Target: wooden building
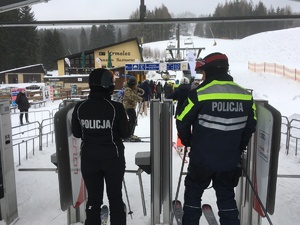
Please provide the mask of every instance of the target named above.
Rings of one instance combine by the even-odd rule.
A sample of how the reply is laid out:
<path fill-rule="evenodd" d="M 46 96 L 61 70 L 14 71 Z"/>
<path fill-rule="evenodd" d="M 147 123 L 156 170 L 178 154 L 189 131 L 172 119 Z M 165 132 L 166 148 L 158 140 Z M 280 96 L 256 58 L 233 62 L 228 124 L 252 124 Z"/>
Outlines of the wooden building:
<path fill-rule="evenodd" d="M 123 83 L 132 75 L 136 76 L 137 81 L 144 80 L 145 76 L 143 71 L 131 71 L 128 74 L 125 70 L 125 65 L 126 63 L 130 64 L 139 62 L 143 62 L 142 54 L 142 50 L 138 40 L 138 38 L 133 38 L 121 42 L 105 46 L 71 55 L 68 55 L 57 59 L 58 72 L 58 76 L 45 76 L 44 81 L 46 85 L 50 85 L 56 88 L 62 88 L 69 89 L 75 85 L 80 89 L 88 87 L 88 76 L 93 69 L 98 68 L 105 68 L 113 71 L 115 78 L 116 90 L 122 89 Z"/>
<path fill-rule="evenodd" d="M 46 73 L 45 68 L 44 70 L 43 64 L 37 64 L 35 65 L 31 65 L 12 69 L 4 71 L 0 71 L 0 84 L 29 83 L 43 83 L 44 81 L 44 76 Z"/>
<path fill-rule="evenodd" d="M 85 74 L 81 75 L 75 75 L 53 76 L 45 76 L 44 79 L 45 85 L 50 85 L 55 88 L 58 88 L 71 89 L 72 86 L 76 85 L 78 89 L 83 89 L 88 88 L 88 79 L 89 75 L 88 74 Z M 127 80 L 130 76 L 135 76 L 137 79 L 137 81 L 141 81 L 145 79 L 145 75 L 143 71 L 130 71 L 130 73 L 126 73 L 125 69 L 125 66 L 120 67 L 117 67 L 109 69 L 114 73 L 115 81 L 115 90 L 119 90 L 122 89 L 123 85 Z"/>
<path fill-rule="evenodd" d="M 138 38 L 133 38 L 117 43 L 105 46 L 100 47 L 95 49 L 84 51 L 76 54 L 70 55 L 65 56 L 57 59 L 58 73 L 59 76 L 67 75 L 88 74 L 95 68 L 106 68 L 110 69 L 125 66 L 126 63 L 134 63 L 143 61 L 140 44 L 139 43 Z"/>

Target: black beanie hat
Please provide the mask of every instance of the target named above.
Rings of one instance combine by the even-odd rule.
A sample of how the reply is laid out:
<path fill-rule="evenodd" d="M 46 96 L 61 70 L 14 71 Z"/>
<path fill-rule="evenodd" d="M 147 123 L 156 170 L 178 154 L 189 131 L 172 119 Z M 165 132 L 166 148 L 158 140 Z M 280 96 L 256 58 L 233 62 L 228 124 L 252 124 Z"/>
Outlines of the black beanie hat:
<path fill-rule="evenodd" d="M 95 69 L 90 73 L 89 78 L 89 87 L 90 87 L 92 91 L 97 91 L 106 92 L 108 93 L 113 91 L 115 86 L 114 81 L 114 77 L 111 71 L 107 70 L 108 69 L 98 68 L 100 69 Z"/>
<path fill-rule="evenodd" d="M 130 76 L 127 82 L 127 84 L 129 87 L 133 87 L 136 86 L 137 82 L 136 77 L 134 76 Z"/>

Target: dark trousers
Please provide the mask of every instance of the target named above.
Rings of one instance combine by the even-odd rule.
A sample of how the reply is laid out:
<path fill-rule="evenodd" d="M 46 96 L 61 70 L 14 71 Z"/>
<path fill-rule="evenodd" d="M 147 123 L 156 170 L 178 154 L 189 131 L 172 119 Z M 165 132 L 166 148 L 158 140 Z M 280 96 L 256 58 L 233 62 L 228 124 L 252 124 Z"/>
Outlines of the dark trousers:
<path fill-rule="evenodd" d="M 129 126 L 129 130 L 132 132 L 129 134 L 133 135 L 134 133 L 137 121 L 137 117 L 135 109 L 127 109 L 126 111 L 129 121 L 128 119 Z"/>
<path fill-rule="evenodd" d="M 238 218 L 239 214 L 236 203 L 235 198 L 234 187 L 237 185 L 240 174 L 240 169 L 235 169 L 230 171 L 222 172 L 215 172 L 209 171 L 199 167 L 190 164 L 188 169 L 188 173 L 185 179 L 184 208 L 183 209 L 184 212 L 183 217 L 183 225 L 199 225 L 199 221 L 202 214 L 201 207 L 201 199 L 204 191 L 210 184 L 212 181 L 212 185 L 216 193 L 218 210 L 219 210 L 218 214 L 220 218 L 220 225 L 240 225 L 240 222 Z"/>
<path fill-rule="evenodd" d="M 104 180 L 106 185 L 106 190 L 109 203 L 110 219 L 110 225 L 126 225 L 126 213 L 124 208 L 124 204 L 122 198 L 122 183 L 125 171 L 125 161 L 124 157 L 123 157 L 100 161 L 94 160 L 90 160 L 82 159 L 81 164 L 81 170 L 86 187 L 87 191 L 88 199 L 86 207 L 86 218 L 85 225 L 97 225 L 101 224 L 100 216 L 101 206 L 103 202 Z"/>
<path fill-rule="evenodd" d="M 161 102 L 161 96 L 162 98 L 161 93 L 156 93 L 156 98 L 160 100 Z"/>
<path fill-rule="evenodd" d="M 21 110 L 20 108 L 20 122 L 23 123 L 23 115 L 25 112 L 25 117 L 27 123 L 28 121 L 28 109 L 23 109 Z"/>

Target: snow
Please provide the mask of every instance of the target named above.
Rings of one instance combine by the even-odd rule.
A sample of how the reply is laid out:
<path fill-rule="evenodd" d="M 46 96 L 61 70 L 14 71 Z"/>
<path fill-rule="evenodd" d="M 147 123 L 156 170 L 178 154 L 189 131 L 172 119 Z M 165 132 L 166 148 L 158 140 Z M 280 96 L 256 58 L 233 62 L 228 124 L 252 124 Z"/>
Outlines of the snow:
<path fill-rule="evenodd" d="M 262 33 L 250 36 L 240 40 L 226 40 L 216 39 L 217 45 L 213 46 L 214 39 L 208 39 L 192 37 L 195 47 L 206 47 L 201 54 L 201 58 L 212 52 L 219 51 L 226 54 L 229 58 L 231 74 L 237 83 L 246 88 L 253 89 L 254 98 L 267 100 L 270 104 L 279 110 L 283 116 L 300 119 L 300 82 L 270 74 L 248 72 L 247 61 L 259 63 L 263 62 L 278 63 L 293 68 L 300 69 L 300 49 L 298 43 L 300 39 L 300 28 L 288 29 Z M 29 159 L 23 158 L 21 166 L 15 166 L 19 218 L 13 224 L 18 225 L 67 225 L 67 212 L 60 209 L 60 205 L 57 173 L 53 171 L 33 172 L 18 171 L 22 168 L 55 168 L 49 158 L 56 151 L 55 143 L 49 143 L 48 147 L 44 145 L 42 151 L 35 150 L 35 155 L 30 154 Z M 275 211 L 270 217 L 273 223 L 277 225 L 299 225 L 300 213 L 300 179 L 294 178 L 278 178 Z M 137 175 L 133 173 L 126 173 L 125 178 L 131 209 L 133 213 L 133 218 L 128 217 L 128 224 L 132 225 L 151 224 L 150 174 L 142 173 L 143 184 L 146 203 L 147 215 L 143 216 L 143 210 Z M 292 139 L 289 155 L 285 154 L 285 137 L 283 136 L 280 149 L 278 174 L 288 174 L 299 175 L 300 167 L 299 156 L 295 155 L 296 142 Z M 126 153 L 127 170 L 137 170 L 135 163 L 135 153 L 145 151 L 150 151 L 150 143 L 125 143 Z M 139 117 L 135 134 L 144 137 L 150 136 L 150 121 L 149 116 Z M 173 152 L 173 195 L 175 196 L 181 162 L 178 154 Z M 205 190 L 202 202 L 212 204 L 216 212 L 216 200 L 213 189 Z M 53 111 L 58 108 L 60 101 L 46 102 L 46 108 L 29 109 L 32 111 L 45 110 Z M 143 45 L 164 50 L 166 49 L 168 41 L 163 41 Z M 179 199 L 183 201 L 184 182 L 182 180 L 179 195 Z M 12 115 L 12 123 L 15 127 L 18 122 L 16 115 Z M 200 224 L 207 224 L 203 216 Z M 262 225 L 268 224 L 267 220 L 263 218 Z M 174 125 L 172 133 L 176 134 L 176 129 Z M 124 192 L 124 200 L 127 204 L 126 196 Z M 83 224 L 79 222 L 72 225 L 79 225 Z M 6 225 L 3 220 L 0 225 Z"/>

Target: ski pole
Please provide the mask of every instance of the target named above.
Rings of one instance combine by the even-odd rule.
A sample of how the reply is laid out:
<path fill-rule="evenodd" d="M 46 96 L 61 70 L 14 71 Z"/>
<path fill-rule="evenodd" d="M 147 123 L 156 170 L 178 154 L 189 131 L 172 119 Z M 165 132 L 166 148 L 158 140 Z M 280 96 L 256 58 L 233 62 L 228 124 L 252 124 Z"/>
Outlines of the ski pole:
<path fill-rule="evenodd" d="M 131 207 L 130 206 L 128 194 L 125 182 L 125 180 L 123 177 L 123 182 L 125 193 L 127 200 L 128 207 L 129 211 L 128 213 L 131 217 L 132 220 L 132 216 L 133 212 L 131 211 Z"/>
<path fill-rule="evenodd" d="M 179 200 L 178 199 L 178 196 L 181 182 L 183 170 L 186 156 L 187 151 L 187 147 L 184 147 L 184 153 L 181 166 L 180 174 L 178 182 L 178 184 L 175 197 L 175 201 Z"/>
<path fill-rule="evenodd" d="M 185 145 L 184 149 L 184 153 L 181 166 L 180 174 L 177 187 L 175 198 L 175 203 L 172 208 L 173 210 L 173 215 L 175 215 L 175 206 L 177 202 L 178 198 L 179 192 L 182 176 L 185 160 L 187 152 L 187 148 Z M 177 218 L 174 216 L 176 220 L 177 224 L 179 224 L 178 218 Z"/>

